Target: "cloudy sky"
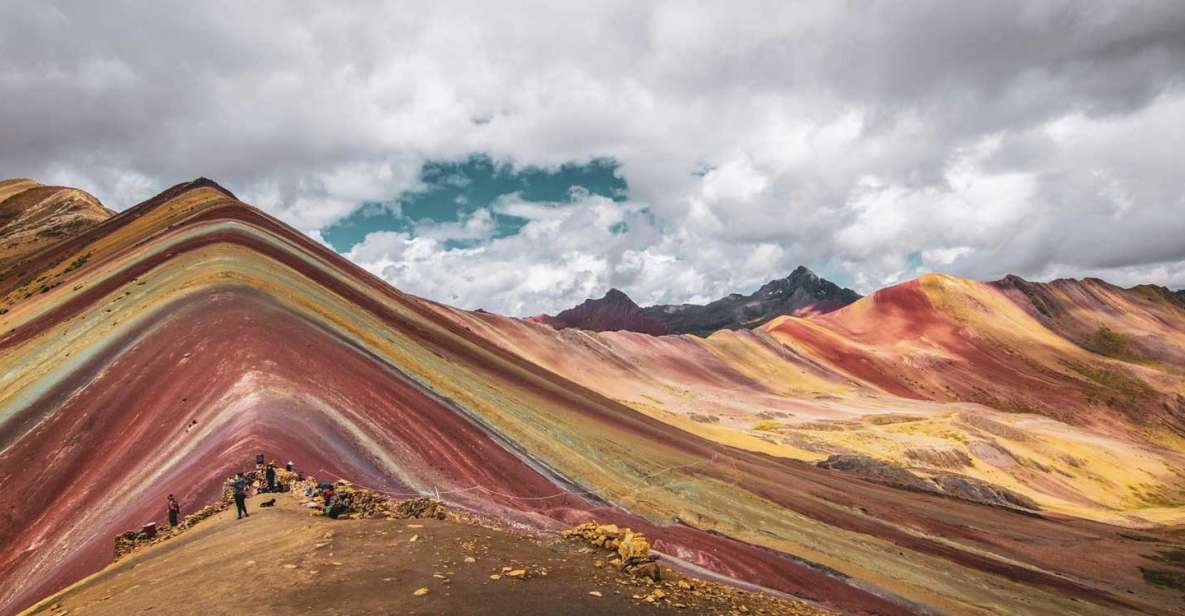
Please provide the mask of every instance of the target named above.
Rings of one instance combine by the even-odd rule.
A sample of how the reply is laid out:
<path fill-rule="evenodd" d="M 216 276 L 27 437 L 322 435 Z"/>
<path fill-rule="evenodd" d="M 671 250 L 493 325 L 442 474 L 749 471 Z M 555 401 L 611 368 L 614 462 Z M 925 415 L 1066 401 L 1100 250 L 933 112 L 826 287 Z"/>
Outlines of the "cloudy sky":
<path fill-rule="evenodd" d="M 643 304 L 707 300 L 787 274 L 798 264 L 864 292 L 932 270 L 989 280 L 1012 272 L 1034 279 L 1094 275 L 1127 285 L 1145 281 L 1185 288 L 1185 3 L 1177 1 L 1017 2 L 532 2 L 496 3 L 70 2 L 0 0 L 0 175 L 82 187 L 119 210 L 178 182 L 207 175 L 406 290 L 457 305 L 520 314 L 554 311 L 618 286 Z"/>

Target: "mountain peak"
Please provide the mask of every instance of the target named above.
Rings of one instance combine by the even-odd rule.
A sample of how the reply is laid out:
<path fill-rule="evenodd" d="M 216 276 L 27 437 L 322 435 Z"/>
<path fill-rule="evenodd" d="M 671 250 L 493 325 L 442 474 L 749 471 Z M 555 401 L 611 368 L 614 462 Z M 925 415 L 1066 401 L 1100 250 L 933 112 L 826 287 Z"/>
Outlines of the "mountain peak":
<path fill-rule="evenodd" d="M 624 292 L 616 288 L 610 288 L 600 300 L 585 300 L 588 301 L 596 301 L 627 305 L 637 307 L 637 304 Z"/>
<path fill-rule="evenodd" d="M 596 331 L 627 330 L 645 333 L 687 333 L 706 336 L 717 330 L 753 328 L 781 315 L 803 316 L 829 312 L 856 301 L 860 296 L 854 291 L 842 288 L 818 276 L 808 268 L 800 265 L 785 277 L 769 281 L 752 294 L 732 293 L 708 304 L 658 305 L 641 308 L 623 292 L 615 288 L 611 289 L 600 299 L 590 299 L 553 317 L 545 316 L 536 319 L 558 328 L 578 328 Z"/>
<path fill-rule="evenodd" d="M 787 278 L 788 279 L 802 278 L 806 277 L 811 278 L 818 278 L 818 276 L 810 269 L 803 265 L 798 265 Z"/>
<path fill-rule="evenodd" d="M 645 315 L 642 310 L 627 294 L 616 288 L 611 288 L 601 299 L 588 299 L 575 307 L 561 312 L 553 316 L 544 315 L 535 319 L 558 329 L 574 328 L 596 331 L 615 331 L 624 330 L 657 335 L 669 334 L 670 330 L 659 321 Z"/>

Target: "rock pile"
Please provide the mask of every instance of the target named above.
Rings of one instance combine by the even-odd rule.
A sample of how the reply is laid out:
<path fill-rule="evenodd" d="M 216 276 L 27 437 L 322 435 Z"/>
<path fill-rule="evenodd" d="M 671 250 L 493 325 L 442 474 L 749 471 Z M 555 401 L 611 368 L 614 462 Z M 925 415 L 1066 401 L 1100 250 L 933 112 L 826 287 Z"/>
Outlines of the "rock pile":
<path fill-rule="evenodd" d="M 442 502 L 426 497 L 419 497 L 403 501 L 399 501 L 383 493 L 356 486 L 347 481 L 338 481 L 332 487 L 338 503 L 344 504 L 344 510 L 335 517 L 347 519 L 382 518 L 395 519 L 446 519 L 447 511 Z M 306 494 L 312 494 L 303 502 L 306 507 L 321 509 L 324 503 L 318 483 L 314 477 L 309 477 L 292 485 L 294 492 L 304 499 Z"/>
<path fill-rule="evenodd" d="M 395 517 L 406 519 L 432 519 L 445 520 L 447 513 L 444 505 L 440 502 L 427 497 L 420 497 L 400 502 L 396 508 L 396 513 Z"/>
<path fill-rule="evenodd" d="M 650 554 L 650 546 L 644 535 L 627 528 L 623 529 L 614 524 L 602 524 L 592 521 L 562 532 L 564 539 L 577 538 L 593 546 L 611 551 L 616 555 L 609 560 L 609 564 L 614 565 L 624 572 L 658 581 L 662 579 L 662 571 L 655 561 L 657 557 Z"/>
<path fill-rule="evenodd" d="M 132 530 L 126 531 L 115 537 L 114 542 L 114 560 L 118 560 L 129 553 L 141 547 L 158 543 L 169 539 L 179 534 L 185 530 L 214 515 L 231 507 L 233 500 L 232 491 L 225 489 L 221 499 L 202 508 L 191 514 L 184 516 L 177 526 L 171 527 L 158 528 L 153 537 L 143 530 L 137 531 Z"/>

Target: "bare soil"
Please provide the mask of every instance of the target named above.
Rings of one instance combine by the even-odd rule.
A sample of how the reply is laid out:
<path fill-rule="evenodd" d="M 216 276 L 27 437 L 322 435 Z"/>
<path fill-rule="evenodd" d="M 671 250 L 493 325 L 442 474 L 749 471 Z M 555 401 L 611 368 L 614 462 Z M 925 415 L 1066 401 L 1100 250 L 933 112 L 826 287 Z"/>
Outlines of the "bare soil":
<path fill-rule="evenodd" d="M 222 512 L 174 538 L 139 550 L 31 608 L 27 613 L 116 615 L 145 614 L 409 614 L 653 614 L 660 611 L 699 614 L 784 614 L 811 615 L 829 613 L 806 604 L 688 579 L 691 590 L 673 582 L 656 584 L 626 575 L 605 564 L 606 553 L 589 550 L 577 542 L 533 537 L 457 521 L 373 519 L 334 520 L 311 514 L 286 495 L 278 496 L 275 508 L 259 509 L 260 496 L 249 500 L 250 517 L 236 521 L 233 511 Z M 648 602 L 656 589 L 667 596 Z M 521 578 L 508 574 L 519 569 L 527 571 Z"/>

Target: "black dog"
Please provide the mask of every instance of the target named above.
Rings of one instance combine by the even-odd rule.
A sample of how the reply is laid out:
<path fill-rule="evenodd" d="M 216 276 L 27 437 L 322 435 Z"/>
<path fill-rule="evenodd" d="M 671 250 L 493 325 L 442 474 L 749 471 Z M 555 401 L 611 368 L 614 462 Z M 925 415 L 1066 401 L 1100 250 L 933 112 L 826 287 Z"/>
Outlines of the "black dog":
<path fill-rule="evenodd" d="M 269 500 L 264 502 L 263 502 L 258 505 L 262 508 L 267 507 L 273 507 L 275 504 L 276 499 L 274 498 L 273 498 Z"/>

